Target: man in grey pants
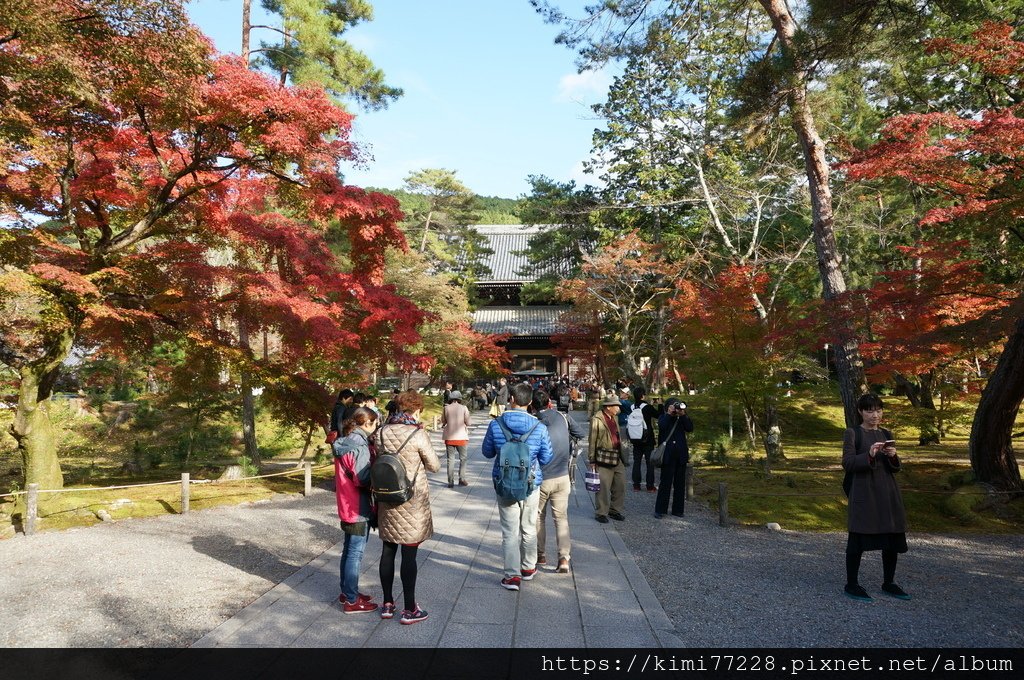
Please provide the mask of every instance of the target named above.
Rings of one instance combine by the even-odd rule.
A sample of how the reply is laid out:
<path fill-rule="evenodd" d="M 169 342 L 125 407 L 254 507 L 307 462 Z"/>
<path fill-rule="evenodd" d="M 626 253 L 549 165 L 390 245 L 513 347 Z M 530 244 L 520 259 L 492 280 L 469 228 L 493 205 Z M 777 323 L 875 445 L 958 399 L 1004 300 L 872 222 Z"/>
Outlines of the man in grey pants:
<path fill-rule="evenodd" d="M 558 553 L 557 573 L 569 573 L 570 547 L 570 536 L 568 518 L 568 502 L 571 489 L 571 475 L 575 474 L 575 470 L 570 470 L 573 440 L 578 441 L 586 435 L 583 429 L 568 417 L 559 412 L 545 390 L 536 390 L 533 395 L 532 406 L 534 413 L 548 429 L 553 455 L 551 461 L 542 467 L 543 475 L 538 506 L 537 540 L 539 565 L 546 564 L 546 515 L 549 504 L 555 528 Z"/>

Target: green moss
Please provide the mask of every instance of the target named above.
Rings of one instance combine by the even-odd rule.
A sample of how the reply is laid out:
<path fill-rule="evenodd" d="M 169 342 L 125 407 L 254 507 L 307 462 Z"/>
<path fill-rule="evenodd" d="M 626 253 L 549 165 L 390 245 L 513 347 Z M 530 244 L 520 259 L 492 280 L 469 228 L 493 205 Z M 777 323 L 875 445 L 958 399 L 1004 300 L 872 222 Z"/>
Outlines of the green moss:
<path fill-rule="evenodd" d="M 783 528 L 804 531 L 844 531 L 846 527 L 846 500 L 841 488 L 841 442 L 844 429 L 842 408 L 831 395 L 815 389 L 809 393 L 785 400 L 780 409 L 786 459 L 772 465 L 772 475 L 764 475 L 764 451 L 750 451 L 746 443 L 741 416 L 734 410 L 734 426 L 737 437 L 728 442 L 728 405 L 703 401 L 698 395 L 688 401 L 697 430 L 691 441 L 697 477 L 695 491 L 699 498 L 717 510 L 719 482 L 727 483 L 730 519 L 753 526 L 777 521 Z M 1019 533 L 1024 531 L 1024 499 L 990 498 L 975 484 L 968 456 L 969 421 L 954 425 L 940 445 L 918 446 L 918 427 L 911 425 L 893 397 L 887 405 L 887 421 L 896 434 L 904 468 L 899 477 L 911 531 L 951 533 Z M 727 465 L 703 453 L 713 444 L 728 450 Z"/>

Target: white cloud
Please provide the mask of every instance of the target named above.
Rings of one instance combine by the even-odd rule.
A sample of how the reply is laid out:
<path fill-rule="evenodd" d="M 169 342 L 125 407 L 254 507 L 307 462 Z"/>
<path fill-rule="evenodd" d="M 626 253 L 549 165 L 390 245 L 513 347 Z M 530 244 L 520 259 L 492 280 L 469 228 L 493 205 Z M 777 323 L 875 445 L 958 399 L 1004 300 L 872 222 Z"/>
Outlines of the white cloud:
<path fill-rule="evenodd" d="M 559 89 L 554 101 L 561 103 L 581 103 L 589 99 L 603 99 L 606 95 L 612 80 L 611 75 L 603 69 L 563 75 L 559 82 Z"/>

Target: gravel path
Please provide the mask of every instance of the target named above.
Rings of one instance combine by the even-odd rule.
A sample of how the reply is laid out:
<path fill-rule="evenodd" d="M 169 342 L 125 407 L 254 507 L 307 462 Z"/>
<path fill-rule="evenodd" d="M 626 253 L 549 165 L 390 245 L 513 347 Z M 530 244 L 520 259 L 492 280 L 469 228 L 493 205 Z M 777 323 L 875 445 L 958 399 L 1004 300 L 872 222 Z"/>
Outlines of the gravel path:
<path fill-rule="evenodd" d="M 225 507 L 177 515 L 118 521 L 86 528 L 0 541 L 3 568 L 0 572 L 0 647 L 43 647 L 188 646 L 335 543 L 340 533 L 334 520 L 334 493 L 316 488 L 310 498 L 294 496 L 239 506 Z"/>
<path fill-rule="evenodd" d="M 816 534 L 718 526 L 718 513 L 688 502 L 685 518 L 653 518 L 654 494 L 633 491 L 627 490 L 627 521 L 616 526 L 674 625 L 684 645 L 698 647 L 1020 647 L 1024 646 L 1024 536 L 951 537 L 908 533 L 909 552 L 900 556 L 895 579 L 914 599 L 900 602 L 881 593 L 881 553 L 866 553 L 861 566 L 860 581 L 875 599 L 871 603 L 856 602 L 844 596 L 846 533 Z"/>

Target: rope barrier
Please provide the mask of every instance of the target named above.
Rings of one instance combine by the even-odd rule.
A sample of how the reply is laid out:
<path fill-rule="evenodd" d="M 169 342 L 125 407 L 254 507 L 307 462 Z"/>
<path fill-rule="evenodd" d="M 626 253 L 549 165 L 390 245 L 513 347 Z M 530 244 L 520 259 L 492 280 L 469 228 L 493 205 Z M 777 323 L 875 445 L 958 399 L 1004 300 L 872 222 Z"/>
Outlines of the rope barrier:
<path fill-rule="evenodd" d="M 181 479 L 172 481 L 101 487 L 73 487 L 51 490 L 37 490 L 38 494 L 49 493 L 82 492 L 100 491 L 168 485 L 181 485 Z M 257 476 L 225 480 L 219 480 L 203 479 L 189 480 L 188 484 L 208 484 L 213 483 L 222 484 L 298 474 L 303 473 L 305 469 L 297 468 L 283 472 Z M 0 494 L 0 498 L 7 497 L 15 498 L 22 495 L 27 495 L 28 491 L 18 491 L 4 494 Z M 331 463 L 311 468 L 311 471 L 323 470 L 334 467 Z"/>
<path fill-rule="evenodd" d="M 900 488 L 901 493 L 911 493 L 931 495 L 987 496 L 998 495 L 1023 495 L 1023 491 L 936 491 L 908 488 Z M 777 497 L 781 498 L 790 497 L 821 497 L 830 498 L 839 495 L 838 491 L 834 493 L 783 494 L 752 492 L 740 490 L 729 489 L 730 495 L 740 495 L 752 497 Z M 694 482 L 699 486 L 712 492 L 718 491 L 713 487 L 703 482 Z"/>

